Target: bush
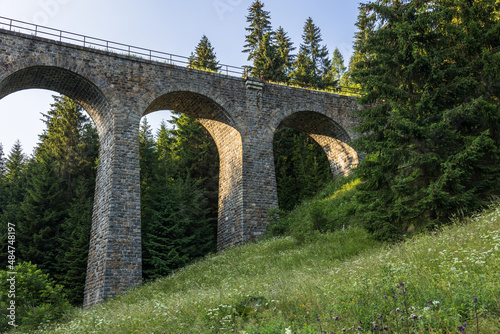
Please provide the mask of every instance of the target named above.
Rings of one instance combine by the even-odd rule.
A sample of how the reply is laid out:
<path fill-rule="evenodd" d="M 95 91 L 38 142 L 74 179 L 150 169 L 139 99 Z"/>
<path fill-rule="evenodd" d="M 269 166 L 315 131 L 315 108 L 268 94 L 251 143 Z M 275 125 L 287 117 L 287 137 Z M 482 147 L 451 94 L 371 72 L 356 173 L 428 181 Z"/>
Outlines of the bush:
<path fill-rule="evenodd" d="M 12 323 L 25 329 L 35 329 L 44 323 L 52 322 L 61 318 L 66 311 L 70 309 L 70 305 L 66 297 L 63 292 L 63 286 L 54 284 L 51 278 L 35 265 L 30 262 L 24 262 L 15 266 L 14 270 L 4 270 L 0 271 L 0 313 L 1 317 L 0 324 L 0 331 L 4 331 L 12 329 Z M 15 313 L 14 317 L 8 317 L 10 311 L 6 308 L 11 304 L 11 300 L 15 302 Z M 15 275 L 8 272 L 15 272 Z"/>

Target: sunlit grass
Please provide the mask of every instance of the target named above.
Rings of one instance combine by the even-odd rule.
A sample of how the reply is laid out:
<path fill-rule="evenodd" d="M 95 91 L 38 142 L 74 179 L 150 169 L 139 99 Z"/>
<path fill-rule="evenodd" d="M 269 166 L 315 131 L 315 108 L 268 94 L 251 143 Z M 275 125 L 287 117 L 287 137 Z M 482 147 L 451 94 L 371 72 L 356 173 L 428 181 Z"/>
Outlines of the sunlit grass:
<path fill-rule="evenodd" d="M 167 277 L 144 285 L 103 304 L 85 310 L 77 309 L 67 323 L 53 324 L 42 333 L 318 333 L 322 330 L 342 334 L 342 330 L 366 333 L 378 333 L 378 329 L 388 326 L 386 333 L 438 333 L 454 333 L 466 322 L 465 333 L 475 333 L 478 326 L 482 333 L 499 333 L 500 326 L 500 207 L 496 206 L 483 214 L 435 233 L 417 236 L 403 243 L 392 245 L 384 245 L 373 241 L 364 230 L 356 228 L 320 235 L 302 245 L 290 237 L 268 240 L 231 249 L 221 254 L 212 255 L 177 272 L 174 277 Z"/>

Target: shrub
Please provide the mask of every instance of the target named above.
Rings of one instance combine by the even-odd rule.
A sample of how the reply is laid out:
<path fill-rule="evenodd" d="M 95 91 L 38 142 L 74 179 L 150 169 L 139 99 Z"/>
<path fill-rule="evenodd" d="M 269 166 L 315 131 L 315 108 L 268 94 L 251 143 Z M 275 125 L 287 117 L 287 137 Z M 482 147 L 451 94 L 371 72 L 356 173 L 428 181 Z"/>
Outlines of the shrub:
<path fill-rule="evenodd" d="M 12 270 L 4 270 L 0 271 L 0 302 L 1 310 L 0 331 L 10 330 L 13 324 L 20 326 L 24 329 L 35 329 L 44 323 L 52 322 L 61 318 L 66 311 L 70 309 L 70 305 L 66 297 L 63 292 L 63 286 L 55 284 L 51 278 L 34 264 L 30 262 L 24 262 L 19 264 Z M 15 317 L 7 317 L 10 313 L 7 308 L 11 301 L 15 301 Z M 17 273 L 15 275 L 9 272 Z M 13 319 L 13 323 L 9 324 Z"/>

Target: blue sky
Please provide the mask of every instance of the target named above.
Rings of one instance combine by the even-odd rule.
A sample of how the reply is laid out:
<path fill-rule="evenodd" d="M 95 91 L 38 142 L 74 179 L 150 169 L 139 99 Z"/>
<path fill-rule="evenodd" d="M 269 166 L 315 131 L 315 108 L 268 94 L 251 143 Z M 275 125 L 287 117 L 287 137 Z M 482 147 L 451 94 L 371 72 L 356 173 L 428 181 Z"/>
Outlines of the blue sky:
<path fill-rule="evenodd" d="M 0 16 L 11 18 L 89 36 L 146 48 L 185 56 L 189 56 L 196 46 L 203 34 L 207 35 L 215 50 L 218 60 L 222 63 L 237 66 L 248 65 L 247 54 L 242 54 L 248 8 L 254 0 L 184 0 L 180 1 L 160 0 L 0 0 Z M 309 16 L 322 31 L 323 43 L 327 45 L 331 55 L 336 47 L 340 50 L 347 65 L 351 53 L 359 0 L 264 0 L 265 9 L 271 12 L 271 22 L 274 29 L 281 25 L 292 39 L 297 49 L 301 42 L 304 23 Z M 25 152 L 30 154 L 44 126 L 40 119 L 40 113 L 49 110 L 54 92 L 35 90 L 28 90 L 9 95 L 0 101 L 0 141 L 3 145 L 5 155 L 9 152 L 16 139 L 20 139 Z M 167 111 L 148 115 L 149 121 L 155 126 L 164 118 L 169 118 Z"/>

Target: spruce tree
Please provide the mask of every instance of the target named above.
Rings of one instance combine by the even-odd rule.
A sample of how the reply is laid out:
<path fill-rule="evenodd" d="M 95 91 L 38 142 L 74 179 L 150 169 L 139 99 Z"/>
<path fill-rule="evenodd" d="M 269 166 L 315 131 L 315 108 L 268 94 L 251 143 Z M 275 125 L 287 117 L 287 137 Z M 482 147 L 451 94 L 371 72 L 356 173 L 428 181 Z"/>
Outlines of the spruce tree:
<path fill-rule="evenodd" d="M 211 44 L 207 37 L 203 35 L 200 41 L 195 50 L 191 55 L 189 59 L 189 67 L 197 69 L 209 70 L 217 72 L 220 70 L 219 62 L 216 58 L 216 53 L 215 55 L 214 49 Z"/>
<path fill-rule="evenodd" d="M 289 128 L 283 128 L 276 131 L 274 138 L 273 146 L 278 193 L 279 207 L 284 210 L 288 211 L 292 209 L 303 200 L 313 195 L 330 181 L 332 176 L 330 166 L 326 156 L 323 150 L 312 138 L 297 130 Z"/>
<path fill-rule="evenodd" d="M 322 39 L 320 28 L 316 26 L 310 16 L 306 21 L 302 36 L 303 42 L 300 46 L 299 53 L 294 64 L 295 71 L 292 74 L 292 82 L 304 86 L 321 87 L 331 85 L 328 81 L 324 82 L 323 77 L 327 78 L 327 74 L 330 68 L 330 61 L 328 58 L 328 50 L 325 45 L 321 45 Z"/>
<path fill-rule="evenodd" d="M 500 138 L 498 130 L 500 125 L 499 82 L 500 65 L 498 61 L 500 40 L 500 23 L 497 15 L 500 5 L 496 0 L 475 1 L 457 0 L 400 2 L 402 1 L 371 1 L 360 8 L 366 13 L 357 21 L 360 31 L 355 46 L 359 59 L 353 70 L 352 77 L 363 89 L 362 104 L 372 106 L 359 113 L 365 123 L 358 130 L 364 134 L 355 144 L 357 149 L 367 153 L 366 159 L 357 170 L 365 182 L 361 185 L 363 209 L 367 226 L 380 239 L 397 238 L 408 230 L 433 228 L 446 222 L 451 215 L 460 211 L 475 210 L 486 204 L 490 196 L 498 194 L 500 183 Z"/>
<path fill-rule="evenodd" d="M 62 262 L 65 271 L 61 283 L 65 288 L 65 293 L 72 305 L 81 305 L 83 301 L 89 246 L 90 235 L 94 198 L 95 178 L 78 178 L 75 190 L 75 195 L 70 204 L 66 218 L 62 226 L 63 230 L 66 231 L 66 236 L 62 241 L 62 247 L 64 255 Z"/>
<path fill-rule="evenodd" d="M 62 96 L 55 96 L 52 108 L 44 115 L 46 128 L 42 134 L 27 172 L 27 193 L 24 197 L 21 207 L 22 217 L 19 224 L 23 231 L 20 237 L 20 253 L 23 259 L 38 264 L 40 268 L 47 270 L 57 282 L 68 286 L 68 294 L 73 303 L 80 303 L 83 291 L 92 215 L 92 208 L 95 183 L 98 148 L 97 132 L 88 118 L 84 115 L 81 107 L 69 98 Z"/>
<path fill-rule="evenodd" d="M 245 43 L 243 53 L 249 53 L 248 60 L 253 60 L 253 66 L 255 66 L 266 62 L 265 57 L 261 52 L 264 50 L 270 50 L 272 41 L 274 35 L 270 21 L 270 12 L 264 10 L 264 4 L 259 0 L 255 0 L 248 9 L 248 14 L 246 18 L 249 25 L 246 30 L 249 34 L 245 36 Z M 259 69 L 252 69 L 250 76 L 258 78 L 265 75 L 260 67 Z"/>
<path fill-rule="evenodd" d="M 25 195 L 25 184 L 27 159 L 23 152 L 21 143 L 17 140 L 5 161 L 4 177 L 0 177 L 0 196 L 2 196 L 0 203 L 0 224 L 1 228 L 0 245 L 0 254 L 6 255 L 0 259 L 1 268 L 5 268 L 7 265 L 7 231 L 8 223 L 14 224 L 16 227 L 17 236 L 22 235 L 23 231 L 17 228 L 22 214 L 19 209 Z"/>
<path fill-rule="evenodd" d="M 346 70 L 343 57 L 337 47 L 334 51 L 329 71 L 324 77 L 323 82 L 332 88 L 340 85 L 340 82 Z"/>
<path fill-rule="evenodd" d="M 31 163 L 28 169 L 27 193 L 20 207 L 22 215 L 18 224 L 18 230 L 23 232 L 18 237 L 19 258 L 24 261 L 31 261 L 47 272 L 59 282 L 63 280 L 65 269 L 62 262 L 64 253 L 61 247 L 64 233 L 62 228 L 64 220 L 67 216 L 66 195 L 63 189 L 63 181 L 58 177 L 56 163 L 47 159 Z"/>
<path fill-rule="evenodd" d="M 185 114 L 180 115 L 175 113 L 171 122 L 176 128 L 170 132 L 174 139 L 171 147 L 172 159 L 176 162 L 177 174 L 180 178 L 185 180 L 188 176 L 194 180 L 200 180 L 200 188 L 204 189 L 204 196 L 206 200 L 204 208 L 208 210 L 208 216 L 211 221 L 210 225 L 214 239 L 210 242 L 215 250 L 216 222 L 218 214 L 218 196 L 219 174 L 219 156 L 217 147 L 209 132 L 195 119 Z"/>
<path fill-rule="evenodd" d="M 272 32 L 267 32 L 263 37 L 262 41 L 259 46 L 257 55 L 254 59 L 252 70 L 253 75 L 263 80 L 270 81 L 277 81 L 276 79 L 278 76 L 278 55 L 276 46 L 272 42 Z"/>
<path fill-rule="evenodd" d="M 12 148 L 5 164 L 6 168 L 6 171 L 5 175 L 8 183 L 14 183 L 18 181 L 21 177 L 25 168 L 27 159 L 23 152 L 21 143 L 18 139 Z"/>
<path fill-rule="evenodd" d="M 290 38 L 281 26 L 277 30 L 274 39 L 274 44 L 276 48 L 275 75 L 272 80 L 279 82 L 288 82 L 290 74 L 291 73 L 294 59 L 294 55 L 291 53 L 297 48 L 293 47 L 293 43 Z"/>

